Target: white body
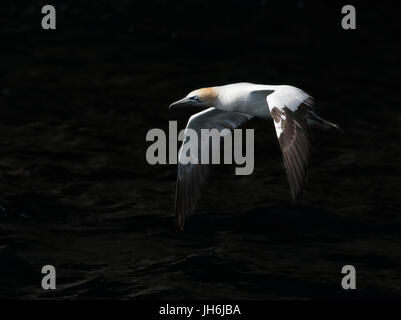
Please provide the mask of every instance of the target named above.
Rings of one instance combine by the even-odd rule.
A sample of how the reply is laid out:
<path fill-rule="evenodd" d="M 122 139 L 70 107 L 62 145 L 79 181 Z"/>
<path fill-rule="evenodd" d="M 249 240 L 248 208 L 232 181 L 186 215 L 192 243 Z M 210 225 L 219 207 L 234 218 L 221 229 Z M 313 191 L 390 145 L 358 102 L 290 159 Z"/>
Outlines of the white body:
<path fill-rule="evenodd" d="M 246 113 L 260 118 L 271 119 L 270 110 L 275 106 L 280 107 L 284 105 L 288 107 L 291 110 L 295 111 L 299 104 L 306 99 L 309 95 L 300 89 L 292 86 L 284 85 L 264 85 L 248 83 L 236 83 L 223 86 L 217 87 L 218 96 L 213 106 L 223 111 L 230 111 Z"/>

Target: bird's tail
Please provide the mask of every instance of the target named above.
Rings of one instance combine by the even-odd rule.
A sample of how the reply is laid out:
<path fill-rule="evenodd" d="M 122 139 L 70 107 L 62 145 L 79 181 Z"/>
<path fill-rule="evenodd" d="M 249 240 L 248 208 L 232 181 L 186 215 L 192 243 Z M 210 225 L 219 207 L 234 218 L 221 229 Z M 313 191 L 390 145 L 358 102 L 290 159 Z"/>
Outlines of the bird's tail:
<path fill-rule="evenodd" d="M 309 120 L 310 120 L 312 125 L 315 125 L 321 128 L 326 129 L 335 129 L 341 132 L 343 132 L 343 131 L 339 126 L 324 119 L 318 116 L 313 112 L 312 111 L 309 115 Z"/>

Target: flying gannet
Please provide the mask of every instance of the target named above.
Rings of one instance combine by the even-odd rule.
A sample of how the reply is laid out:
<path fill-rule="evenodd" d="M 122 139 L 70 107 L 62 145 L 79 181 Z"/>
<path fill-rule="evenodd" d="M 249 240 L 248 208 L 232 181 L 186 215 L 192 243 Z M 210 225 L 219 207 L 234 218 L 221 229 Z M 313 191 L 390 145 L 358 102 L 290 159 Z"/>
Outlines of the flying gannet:
<path fill-rule="evenodd" d="M 308 125 L 313 124 L 321 127 L 339 129 L 338 126 L 323 119 L 314 113 L 315 99 L 299 88 L 287 85 L 264 85 L 248 83 L 236 83 L 227 85 L 198 89 L 191 92 L 184 98 L 171 104 L 169 108 L 173 108 L 189 106 L 198 106 L 208 108 L 191 116 L 185 129 L 183 142 L 178 155 L 178 166 L 175 203 L 175 214 L 177 226 L 183 231 L 185 222 L 191 215 L 200 196 L 201 187 L 204 185 L 208 171 L 208 166 L 204 164 L 196 164 L 192 162 L 185 164 L 181 164 L 183 146 L 192 141 L 187 136 L 187 129 L 192 129 L 199 133 L 201 129 L 211 129 L 215 128 L 220 131 L 224 129 L 234 129 L 253 117 L 268 119 L 273 119 L 280 147 L 282 151 L 284 166 L 286 171 L 293 200 L 298 203 L 302 198 L 310 155 L 311 147 L 308 131 Z M 202 152 L 200 145 L 196 155 L 190 155 L 199 159 Z"/>

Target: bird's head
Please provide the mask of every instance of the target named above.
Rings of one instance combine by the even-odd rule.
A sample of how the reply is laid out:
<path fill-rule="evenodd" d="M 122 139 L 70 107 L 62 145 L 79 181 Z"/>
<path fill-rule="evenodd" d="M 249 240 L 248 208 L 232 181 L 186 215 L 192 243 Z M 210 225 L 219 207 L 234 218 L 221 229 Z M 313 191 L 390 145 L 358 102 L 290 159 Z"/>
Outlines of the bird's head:
<path fill-rule="evenodd" d="M 190 106 L 209 107 L 211 107 L 215 101 L 217 97 L 217 89 L 214 87 L 210 87 L 208 88 L 204 88 L 195 90 L 189 93 L 186 97 L 175 102 L 170 105 L 169 108 L 174 108 Z"/>

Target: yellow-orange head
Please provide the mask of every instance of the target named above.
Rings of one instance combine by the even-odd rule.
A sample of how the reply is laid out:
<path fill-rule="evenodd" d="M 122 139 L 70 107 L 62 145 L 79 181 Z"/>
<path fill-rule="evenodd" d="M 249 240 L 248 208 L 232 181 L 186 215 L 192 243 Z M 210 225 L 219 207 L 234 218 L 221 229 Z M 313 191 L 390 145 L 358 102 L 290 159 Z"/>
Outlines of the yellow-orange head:
<path fill-rule="evenodd" d="M 170 108 L 176 107 L 187 106 L 195 106 L 208 107 L 212 106 L 215 101 L 217 97 L 217 89 L 214 87 L 209 87 L 207 88 L 203 88 L 195 90 L 191 92 L 184 98 L 175 102 L 170 105 Z"/>

